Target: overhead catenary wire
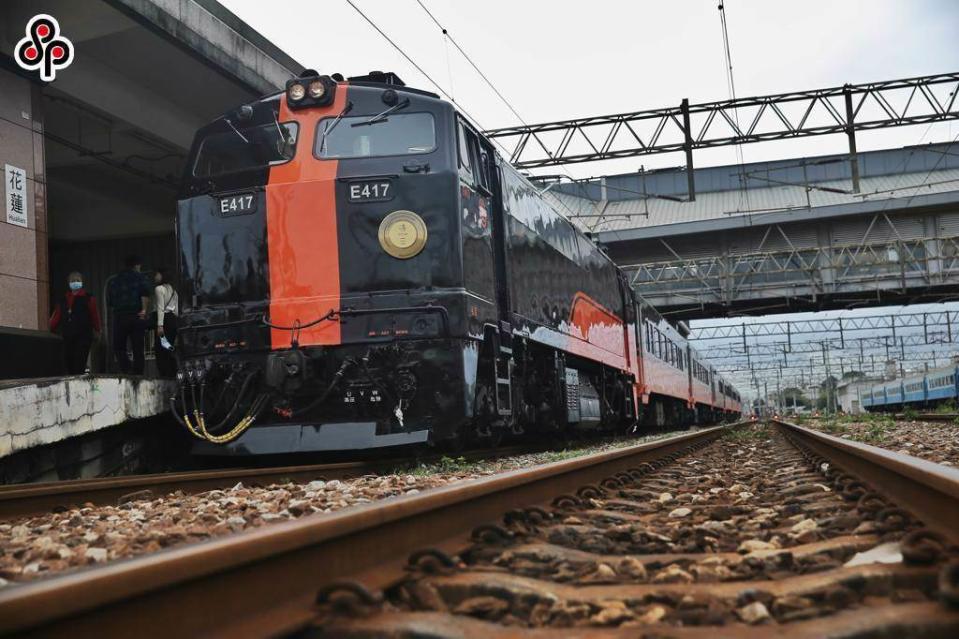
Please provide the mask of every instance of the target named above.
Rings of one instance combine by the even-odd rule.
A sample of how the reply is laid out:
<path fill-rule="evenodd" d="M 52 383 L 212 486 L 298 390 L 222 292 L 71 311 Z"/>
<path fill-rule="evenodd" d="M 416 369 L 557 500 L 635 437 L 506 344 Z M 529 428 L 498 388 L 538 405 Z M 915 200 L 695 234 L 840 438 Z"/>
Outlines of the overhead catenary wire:
<path fill-rule="evenodd" d="M 478 66 L 455 39 L 421 0 L 416 0 L 417 3 L 441 31 L 443 35 L 447 38 L 476 72 L 486 83 L 496 95 L 512 113 L 525 127 L 529 125 L 503 94 L 499 90 L 482 70 Z"/>
<path fill-rule="evenodd" d="M 727 86 L 731 100 L 735 102 L 737 98 L 734 77 L 725 7 L 725 1 L 721 0 L 718 5 L 721 26 L 727 81 Z M 750 207 L 744 156 L 741 142 L 735 146 L 741 172 L 741 183 L 742 189 L 741 193 L 747 211 Z M 733 117 L 737 131 L 737 137 L 741 136 L 741 127 L 738 116 L 738 108 L 733 107 Z"/>
<path fill-rule="evenodd" d="M 420 73 L 442 94 L 459 107 L 460 111 L 473 122 L 476 127 L 481 130 L 486 130 L 480 123 L 478 119 L 473 116 L 448 92 L 437 82 L 408 54 L 365 13 L 351 0 L 345 0 L 354 10 Z"/>

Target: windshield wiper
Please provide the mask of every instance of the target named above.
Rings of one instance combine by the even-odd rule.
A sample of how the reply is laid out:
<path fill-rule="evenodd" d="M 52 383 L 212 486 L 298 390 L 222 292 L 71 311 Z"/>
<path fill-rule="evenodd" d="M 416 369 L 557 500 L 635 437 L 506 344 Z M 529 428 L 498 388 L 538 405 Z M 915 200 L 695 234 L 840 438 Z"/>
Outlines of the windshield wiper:
<path fill-rule="evenodd" d="M 381 122 L 387 121 L 389 115 L 405 107 L 409 106 L 410 102 L 409 98 L 407 98 L 395 105 L 365 121 L 350 125 L 354 127 L 372 125 Z"/>
<path fill-rule="evenodd" d="M 348 114 L 353 108 L 354 105 L 352 101 L 349 101 L 341 113 L 329 125 L 325 126 L 322 132 L 319 149 L 319 153 L 322 157 L 325 147 L 326 141 L 328 134 L 332 132 L 344 116 Z"/>
<path fill-rule="evenodd" d="M 249 140 L 243 135 L 231 121 L 229 118 L 223 118 L 226 122 L 238 136 L 242 139 L 244 143 L 249 144 Z"/>

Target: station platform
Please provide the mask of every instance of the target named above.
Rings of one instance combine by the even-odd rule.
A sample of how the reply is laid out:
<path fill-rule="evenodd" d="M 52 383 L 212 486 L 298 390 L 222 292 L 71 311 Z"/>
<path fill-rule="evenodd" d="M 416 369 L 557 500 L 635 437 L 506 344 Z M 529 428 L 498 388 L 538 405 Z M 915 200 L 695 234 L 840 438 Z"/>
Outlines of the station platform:
<path fill-rule="evenodd" d="M 141 420 L 159 415 L 168 410 L 168 399 L 174 391 L 175 383 L 171 380 L 151 379 L 134 376 L 100 375 L 84 375 L 80 376 L 0 381 L 0 459 L 34 448 L 57 443 L 67 439 L 85 435 L 133 420 Z"/>

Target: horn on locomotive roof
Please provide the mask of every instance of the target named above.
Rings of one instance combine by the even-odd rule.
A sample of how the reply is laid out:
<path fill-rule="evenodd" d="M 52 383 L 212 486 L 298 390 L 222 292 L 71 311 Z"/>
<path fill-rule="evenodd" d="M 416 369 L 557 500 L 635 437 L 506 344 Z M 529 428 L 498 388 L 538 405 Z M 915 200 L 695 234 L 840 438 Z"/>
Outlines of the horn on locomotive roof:
<path fill-rule="evenodd" d="M 398 75 L 393 72 L 371 71 L 365 75 L 349 77 L 349 81 L 378 83 L 399 86 L 406 86 L 404 82 L 400 79 Z"/>

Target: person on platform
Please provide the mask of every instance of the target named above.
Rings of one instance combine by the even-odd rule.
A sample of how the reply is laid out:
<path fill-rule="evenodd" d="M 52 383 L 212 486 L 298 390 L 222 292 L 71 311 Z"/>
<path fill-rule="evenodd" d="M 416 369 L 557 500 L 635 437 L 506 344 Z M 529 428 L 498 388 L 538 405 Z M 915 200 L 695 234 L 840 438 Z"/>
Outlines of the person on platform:
<path fill-rule="evenodd" d="M 136 256 L 130 256 L 125 261 L 125 269 L 114 276 L 109 283 L 107 301 L 113 313 L 113 348 L 121 373 L 128 374 L 142 375 L 144 371 L 144 342 L 147 323 L 147 310 L 150 298 L 150 293 L 146 279 L 141 272 L 142 261 Z M 128 343 L 133 356 L 132 365 L 128 351 Z"/>
<path fill-rule="evenodd" d="M 58 333 L 63 337 L 65 369 L 68 375 L 83 374 L 87 369 L 87 360 L 92 343 L 99 338 L 101 330 L 100 316 L 94 296 L 87 293 L 84 287 L 82 274 L 74 270 L 68 277 L 68 290 L 62 300 L 58 302 L 49 321 L 49 327 L 52 332 Z"/>
<path fill-rule="evenodd" d="M 161 377 L 170 378 L 175 377 L 177 365 L 173 349 L 177 333 L 178 295 L 172 284 L 168 282 L 168 269 L 159 266 L 155 271 L 154 282 L 155 286 L 154 301 L 156 312 L 156 328 L 155 350 L 157 367 Z"/>

